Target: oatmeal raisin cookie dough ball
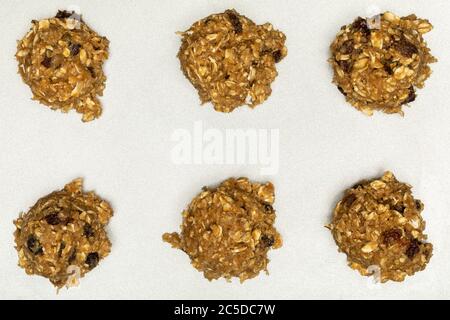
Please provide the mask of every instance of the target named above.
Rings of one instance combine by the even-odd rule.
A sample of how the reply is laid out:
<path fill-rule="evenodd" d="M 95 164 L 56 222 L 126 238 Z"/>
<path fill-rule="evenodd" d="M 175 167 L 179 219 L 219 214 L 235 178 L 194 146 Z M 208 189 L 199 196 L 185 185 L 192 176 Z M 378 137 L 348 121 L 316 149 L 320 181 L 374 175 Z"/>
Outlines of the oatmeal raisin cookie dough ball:
<path fill-rule="evenodd" d="M 190 257 L 192 265 L 204 274 L 209 281 L 223 277 L 229 280 L 234 277 L 239 278 L 241 282 L 255 277 L 262 271 L 267 271 L 268 259 L 267 254 L 270 249 L 276 249 L 282 246 L 282 240 L 274 225 L 276 215 L 273 207 L 274 199 L 274 186 L 270 183 L 261 184 L 250 182 L 247 178 L 231 179 L 225 181 L 216 188 L 211 189 L 205 187 L 201 193 L 194 198 L 188 207 L 183 213 L 183 220 L 180 233 L 167 233 L 163 235 L 163 240 L 169 243 L 175 248 L 182 250 Z"/>
<path fill-rule="evenodd" d="M 82 179 L 77 179 L 66 185 L 62 190 L 53 192 L 39 200 L 27 213 L 23 214 L 14 222 L 16 229 L 14 236 L 19 259 L 19 266 L 25 269 L 26 273 L 30 275 L 38 275 L 48 278 L 52 284 L 58 288 L 78 285 L 78 279 L 96 267 L 100 261 L 110 253 L 111 247 L 105 228 L 113 214 L 110 205 L 92 192 L 84 192 L 82 188 Z"/>
<path fill-rule="evenodd" d="M 106 77 L 103 71 L 103 63 L 108 59 L 108 52 L 109 42 L 106 38 L 99 35 L 85 24 L 81 17 L 73 12 L 59 11 L 56 17 L 37 21 L 33 19 L 31 30 L 18 43 L 16 57 L 19 63 L 19 71 L 24 82 L 31 87 L 34 99 L 54 110 L 58 109 L 64 112 L 74 109 L 83 115 L 81 120 L 86 121 L 93 120 L 101 115 L 102 109 L 98 96 L 102 96 L 105 85 Z"/>
<path fill-rule="evenodd" d="M 411 191 L 411 186 L 398 181 L 391 172 L 386 172 L 381 178 L 362 182 L 345 191 L 344 198 L 336 205 L 331 224 L 327 226 L 331 231 L 340 251 L 345 253 L 350 267 L 357 270 L 364 276 L 370 276 L 377 268 L 380 272 L 381 282 L 391 281 L 401 281 L 419 271 L 424 270 L 432 255 L 433 245 L 425 241 L 428 237 L 424 234 L 425 222 L 421 215 L 424 207 L 421 201 L 414 198 Z"/>
<path fill-rule="evenodd" d="M 431 72 L 429 64 L 437 61 L 432 55 L 422 35 L 432 30 L 432 26 L 428 20 L 418 18 L 414 14 L 404 17 L 399 17 L 389 11 L 369 19 L 358 18 L 351 24 L 342 27 L 331 45 L 331 57 L 330 62 L 334 71 L 333 81 L 349 103 L 359 110 L 371 116 L 375 109 L 389 114 L 396 113 L 403 114 L 402 107 L 414 101 L 416 97 L 416 89 L 424 87 L 425 80 L 430 76 Z"/>
<path fill-rule="evenodd" d="M 275 65 L 287 55 L 285 44 L 286 37 L 282 32 L 275 30 L 271 24 L 256 25 L 253 21 L 233 10 L 228 10 L 223 13 L 211 15 L 194 23 L 186 32 L 181 32 L 182 44 L 178 54 L 184 74 L 198 91 L 202 103 L 212 102 L 216 111 L 225 112 L 231 112 L 236 108 L 245 104 L 253 108 L 265 101 L 271 95 L 271 84 L 278 74 Z"/>

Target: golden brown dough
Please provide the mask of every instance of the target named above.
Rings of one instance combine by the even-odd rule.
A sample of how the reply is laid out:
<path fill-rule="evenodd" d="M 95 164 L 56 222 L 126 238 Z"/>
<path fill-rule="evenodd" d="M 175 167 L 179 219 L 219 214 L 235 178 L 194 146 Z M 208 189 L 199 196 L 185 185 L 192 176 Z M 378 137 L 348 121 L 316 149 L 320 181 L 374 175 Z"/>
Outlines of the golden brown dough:
<path fill-rule="evenodd" d="M 175 248 L 183 250 L 190 257 L 192 265 L 203 273 L 208 280 L 217 279 L 223 277 L 229 280 L 233 277 L 238 277 L 241 282 L 255 277 L 262 271 L 267 271 L 267 265 L 269 261 L 267 254 L 270 248 L 276 249 L 282 246 L 281 236 L 274 227 L 275 217 L 275 211 L 272 206 L 274 202 L 274 186 L 270 183 L 262 184 L 250 182 L 247 178 L 231 179 L 223 182 L 219 187 L 212 189 L 204 188 L 202 192 L 192 200 L 189 206 L 183 213 L 183 223 L 181 227 L 181 233 L 167 233 L 163 235 L 163 240 L 171 244 Z"/>
<path fill-rule="evenodd" d="M 390 12 L 386 12 L 370 19 L 357 18 L 353 23 L 342 27 L 336 38 L 331 45 L 331 57 L 330 62 L 334 71 L 333 81 L 349 103 L 359 110 L 371 116 L 374 110 L 382 111 L 389 114 L 396 113 L 403 114 L 402 106 L 413 102 L 416 97 L 416 88 L 423 88 L 425 80 L 431 75 L 429 64 L 437 61 L 431 54 L 422 36 L 433 28 L 428 20 L 418 18 L 414 15 L 399 17 Z"/>
<path fill-rule="evenodd" d="M 98 97 L 103 94 L 106 78 L 102 68 L 104 63 L 108 57 L 108 51 L 109 41 L 104 37 L 100 36 L 86 25 L 81 18 L 73 12 L 59 11 L 55 18 L 46 19 L 39 21 L 33 20 L 31 29 L 18 44 L 16 57 L 19 63 L 19 71 L 25 83 L 29 85 L 33 93 L 33 98 L 53 109 L 58 109 L 64 112 L 74 109 L 83 115 L 82 121 L 90 121 L 101 116 L 102 110 Z"/>
<path fill-rule="evenodd" d="M 222 112 L 231 112 L 236 108 L 245 104 L 253 108 L 266 100 L 271 95 L 271 84 L 275 79 L 277 75 L 275 64 L 281 61 L 287 54 L 287 49 L 284 45 L 286 38 L 282 32 L 275 30 L 271 24 L 257 25 L 249 19 L 233 10 L 228 10 L 223 13 L 211 15 L 194 23 L 187 31 L 179 33 L 182 37 L 182 44 L 178 54 L 184 74 L 198 91 L 202 103 L 211 102 L 216 110 Z"/>
<path fill-rule="evenodd" d="M 17 228 L 15 232 L 15 240 L 19 258 L 19 265 L 30 275 L 40 275 L 49 279 L 53 285 L 61 289 L 64 285 L 68 286 L 78 285 L 78 278 L 82 277 L 98 265 L 99 261 L 107 256 L 111 249 L 111 244 L 108 238 L 105 228 L 113 214 L 110 205 L 92 192 L 82 192 L 82 179 L 77 179 L 66 185 L 62 190 L 54 192 L 38 200 L 36 204 L 26 213 L 21 215 L 14 223 Z"/>
<path fill-rule="evenodd" d="M 425 223 L 421 215 L 424 207 L 421 201 L 414 198 L 412 194 L 410 185 L 397 181 L 392 172 L 386 172 L 381 178 L 362 182 L 347 190 L 343 198 L 336 206 L 331 224 L 327 226 L 331 231 L 340 251 L 345 252 L 350 267 L 357 270 L 363 275 L 368 276 L 379 267 L 381 282 L 385 282 L 389 280 L 398 281 L 403 281 L 407 275 L 411 276 L 418 271 L 424 270 L 432 255 L 433 245 L 426 242 L 427 237 L 424 233 Z"/>

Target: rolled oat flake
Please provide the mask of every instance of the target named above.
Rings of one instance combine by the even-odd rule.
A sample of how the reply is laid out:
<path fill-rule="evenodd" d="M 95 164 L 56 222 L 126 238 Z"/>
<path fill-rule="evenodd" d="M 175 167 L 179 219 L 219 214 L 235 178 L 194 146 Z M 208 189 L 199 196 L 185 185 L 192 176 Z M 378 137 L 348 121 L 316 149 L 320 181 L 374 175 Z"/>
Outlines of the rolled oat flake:
<path fill-rule="evenodd" d="M 379 272 L 380 282 L 393 281 L 403 281 L 406 276 L 411 276 L 416 272 L 424 270 L 432 255 L 433 248 L 432 244 L 426 241 L 427 237 L 424 233 L 425 223 L 421 215 L 424 207 L 421 201 L 414 198 L 412 194 L 410 185 L 398 181 L 391 172 L 386 172 L 381 178 L 362 182 L 345 191 L 344 196 L 335 208 L 331 224 L 327 226 L 331 231 L 340 251 L 346 253 L 349 266 L 365 276 L 371 276 L 375 267 Z"/>
<path fill-rule="evenodd" d="M 390 114 L 397 113 L 403 115 L 402 106 L 408 105 L 416 99 L 416 90 L 424 87 L 425 81 L 431 74 L 430 64 L 437 61 L 430 52 L 423 38 L 424 34 L 432 30 L 432 26 L 428 20 L 418 18 L 414 14 L 404 17 L 399 17 L 389 11 L 372 18 L 366 19 L 359 17 L 352 23 L 342 27 L 331 45 L 331 55 L 330 62 L 334 71 L 333 81 L 349 103 L 369 116 L 376 110 Z"/>
<path fill-rule="evenodd" d="M 52 284 L 58 288 L 74 286 L 78 284 L 78 280 L 97 266 L 99 262 L 109 254 L 111 247 L 105 228 L 113 214 L 110 205 L 92 192 L 83 192 L 81 179 L 76 179 L 65 186 L 62 190 L 53 192 L 37 201 L 35 205 L 26 213 L 21 215 L 14 223 L 16 227 L 14 235 L 19 258 L 19 266 L 25 269 L 26 273 L 30 275 L 38 275 L 48 278 Z"/>
<path fill-rule="evenodd" d="M 286 36 L 281 32 L 274 29 L 270 23 L 259 25 L 234 10 L 227 10 L 223 13 L 214 14 L 196 22 L 186 32 L 180 32 L 182 39 L 182 44 L 178 54 L 182 71 L 192 84 L 198 91 L 202 103 L 211 102 L 217 112 L 230 112 L 242 105 L 247 105 L 253 108 L 265 101 L 271 95 L 271 84 L 278 74 L 275 65 L 287 55 L 287 49 L 285 45 Z"/>
<path fill-rule="evenodd" d="M 19 63 L 19 71 L 24 82 L 30 86 L 34 99 L 54 110 L 60 109 L 63 113 L 73 109 L 82 114 L 82 121 L 92 121 L 101 115 L 102 109 L 98 96 L 102 96 L 105 85 L 106 77 L 103 71 L 103 63 L 108 59 L 108 52 L 109 42 L 106 38 L 99 35 L 85 24 L 81 17 L 73 12 L 59 11 L 55 17 L 38 21 L 33 20 L 31 30 L 18 42 L 16 57 Z"/>
<path fill-rule="evenodd" d="M 270 249 L 276 249 L 282 247 L 282 240 L 274 225 L 276 215 L 273 207 L 274 199 L 274 186 L 270 183 L 263 184 L 251 182 L 246 178 L 236 179 L 232 178 L 225 181 L 216 188 L 204 188 L 202 192 L 194 198 L 188 207 L 183 213 L 183 220 L 180 233 L 167 233 L 163 235 L 163 240 L 169 243 L 175 248 L 182 250 L 190 257 L 191 263 L 197 270 L 201 271 L 208 280 L 223 278 L 230 280 L 234 277 L 239 278 L 241 282 L 255 277 L 262 271 L 267 271 L 268 259 L 267 254 Z"/>

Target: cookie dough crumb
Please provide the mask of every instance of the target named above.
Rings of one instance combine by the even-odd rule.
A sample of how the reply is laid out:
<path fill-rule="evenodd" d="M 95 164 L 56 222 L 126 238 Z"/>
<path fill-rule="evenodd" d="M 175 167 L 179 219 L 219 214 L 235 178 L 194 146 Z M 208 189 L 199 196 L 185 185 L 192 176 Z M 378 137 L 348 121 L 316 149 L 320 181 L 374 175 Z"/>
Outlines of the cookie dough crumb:
<path fill-rule="evenodd" d="M 202 103 L 212 102 L 216 111 L 225 112 L 231 112 L 236 108 L 245 104 L 253 108 L 265 101 L 271 95 L 271 84 L 278 74 L 275 65 L 287 55 L 287 49 L 284 45 L 286 38 L 282 32 L 275 30 L 271 24 L 256 25 L 253 21 L 233 10 L 228 10 L 223 13 L 211 15 L 194 23 L 187 31 L 179 33 L 182 37 L 182 44 L 178 54 L 184 74 L 198 91 Z"/>
<path fill-rule="evenodd" d="M 340 251 L 345 253 L 350 267 L 358 271 L 365 276 L 371 276 L 375 266 L 380 269 L 380 282 L 393 281 L 403 281 L 407 275 L 410 276 L 419 271 L 424 270 L 432 255 L 433 245 L 426 242 L 427 237 L 424 233 L 425 223 L 421 216 L 424 207 L 421 201 L 414 198 L 412 194 L 410 185 L 397 181 L 392 172 L 386 172 L 381 178 L 370 181 L 361 182 L 346 191 L 344 197 L 337 205 L 334 212 L 331 224 L 327 226 L 331 231 Z"/>
<path fill-rule="evenodd" d="M 194 267 L 203 273 L 208 280 L 217 279 L 223 277 L 229 280 L 234 277 L 238 277 L 241 282 L 255 277 L 262 271 L 267 271 L 268 260 L 267 255 L 270 248 L 276 249 L 282 247 L 282 240 L 280 235 L 274 227 L 276 214 L 272 206 L 274 202 L 274 186 L 270 183 L 262 184 L 250 182 L 247 178 L 231 179 L 225 181 L 218 187 L 214 189 L 204 188 L 202 192 L 192 200 L 189 206 L 183 213 L 183 223 L 181 227 L 181 233 L 167 233 L 163 235 L 163 240 L 188 254 Z"/>
<path fill-rule="evenodd" d="M 437 61 L 431 54 L 422 35 L 432 30 L 432 26 L 428 20 L 418 18 L 414 15 L 399 17 L 389 11 L 374 17 L 366 19 L 359 17 L 351 24 L 342 27 L 331 46 L 331 57 L 330 62 L 334 70 L 334 76 L 333 81 L 337 86 L 339 90 L 354 107 L 368 115 L 372 115 L 375 109 L 390 114 L 397 113 L 403 115 L 402 107 L 414 101 L 416 97 L 416 88 L 424 88 L 424 82 L 432 74 L 429 64 Z"/>
<path fill-rule="evenodd" d="M 111 247 L 105 228 L 113 214 L 110 205 L 92 192 L 83 192 L 81 179 L 77 179 L 66 185 L 61 191 L 56 191 L 38 200 L 36 204 L 26 213 L 21 215 L 14 223 L 17 228 L 14 235 L 19 258 L 19 266 L 25 269 L 26 273 L 30 275 L 38 275 L 48 278 L 52 284 L 58 288 L 74 286 L 78 284 L 78 280 L 97 266 L 100 261 L 110 253 Z"/>
<path fill-rule="evenodd" d="M 56 17 L 39 21 L 33 20 L 31 30 L 18 43 L 16 57 L 19 63 L 19 71 L 25 83 L 31 87 L 34 99 L 54 110 L 58 109 L 64 112 L 74 109 L 83 115 L 82 120 L 86 122 L 93 120 L 101 115 L 102 109 L 98 96 L 102 96 L 105 85 L 106 77 L 103 71 L 102 67 L 108 56 L 109 41 L 104 37 L 100 36 L 86 25 L 79 15 L 73 12 L 59 11 Z"/>

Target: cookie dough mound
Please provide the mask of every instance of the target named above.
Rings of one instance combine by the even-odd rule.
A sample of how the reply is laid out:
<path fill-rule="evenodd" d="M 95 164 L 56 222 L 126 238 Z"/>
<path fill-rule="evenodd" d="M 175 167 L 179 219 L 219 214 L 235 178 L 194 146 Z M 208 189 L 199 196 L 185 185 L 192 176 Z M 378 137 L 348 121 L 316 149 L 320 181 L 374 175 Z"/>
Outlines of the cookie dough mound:
<path fill-rule="evenodd" d="M 420 19 L 413 15 L 401 18 L 390 12 L 387 12 L 369 19 L 357 18 L 351 25 L 343 26 L 331 46 L 332 57 L 330 61 L 334 70 L 334 77 L 333 81 L 341 92 L 346 96 L 346 100 L 359 110 L 371 116 L 375 109 L 389 114 L 398 113 L 403 115 L 402 106 L 414 101 L 416 97 L 416 88 L 423 88 L 425 80 L 431 75 L 429 64 L 437 61 L 431 54 L 422 36 L 433 28 L 428 20 Z"/>
<path fill-rule="evenodd" d="M 418 271 L 424 270 L 432 255 L 433 245 L 424 241 L 428 237 L 423 234 L 425 227 L 425 223 L 421 216 L 424 207 L 421 201 L 414 199 L 409 185 L 398 181 L 391 172 L 387 172 L 379 179 L 360 183 L 345 192 L 345 196 L 336 206 L 332 221 L 329 227 L 340 250 L 346 254 L 350 267 L 357 270 L 363 275 L 368 276 L 378 269 L 380 273 L 381 283 L 389 280 L 398 281 L 403 281 L 407 275 L 411 276 Z"/>
<path fill-rule="evenodd" d="M 113 213 L 109 204 L 92 192 L 85 193 L 82 189 L 82 180 L 78 179 L 66 185 L 61 191 L 56 191 L 40 199 L 26 214 L 22 214 L 14 223 L 17 228 L 15 232 L 15 240 L 19 258 L 19 265 L 30 275 L 40 275 L 49 279 L 53 285 L 61 289 L 64 285 L 68 286 L 78 285 L 78 279 L 97 266 L 100 260 L 104 258 L 109 254 L 111 247 L 105 228 Z"/>
<path fill-rule="evenodd" d="M 231 112 L 236 108 L 245 104 L 253 108 L 266 100 L 271 94 L 271 84 L 275 79 L 277 75 L 275 64 L 281 61 L 287 54 L 287 49 L 284 45 L 286 38 L 282 32 L 275 30 L 271 24 L 257 25 L 252 21 L 233 10 L 228 10 L 220 14 L 214 14 L 194 23 L 189 30 L 181 33 L 182 39 L 182 45 L 178 54 L 184 74 L 198 91 L 202 103 L 211 102 L 216 110 L 222 112 Z"/>
<path fill-rule="evenodd" d="M 59 11 L 56 17 L 39 21 L 32 20 L 32 28 L 18 44 L 16 57 L 19 63 L 19 71 L 25 83 L 29 85 L 33 93 L 33 98 L 53 109 L 59 109 L 64 112 L 74 109 L 79 113 L 83 114 L 82 121 L 90 121 L 99 117 L 103 111 L 98 96 L 102 96 L 105 86 L 106 77 L 101 67 L 108 57 L 108 51 L 109 41 L 104 37 L 100 36 L 86 25 L 79 16 L 72 12 Z"/>
<path fill-rule="evenodd" d="M 267 272 L 268 259 L 267 254 L 270 248 L 275 249 L 281 247 L 282 243 L 281 237 L 273 226 L 276 215 L 272 206 L 274 202 L 274 188 L 271 183 L 261 184 L 251 182 L 246 178 L 232 179 L 225 180 L 217 189 L 204 188 L 202 192 L 192 200 L 189 206 L 183 213 L 183 223 L 181 227 L 181 233 L 164 234 L 162 239 L 188 254 L 194 267 L 203 273 L 208 280 L 216 279 L 223 277 L 229 280 L 233 277 L 238 277 L 241 282 L 255 277 L 263 270 Z"/>

